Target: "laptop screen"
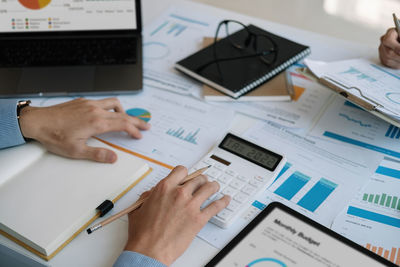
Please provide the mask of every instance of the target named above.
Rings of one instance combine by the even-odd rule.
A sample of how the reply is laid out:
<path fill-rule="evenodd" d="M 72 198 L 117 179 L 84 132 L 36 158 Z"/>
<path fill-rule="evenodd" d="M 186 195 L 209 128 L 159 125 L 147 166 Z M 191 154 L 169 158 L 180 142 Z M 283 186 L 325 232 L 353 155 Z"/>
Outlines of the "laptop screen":
<path fill-rule="evenodd" d="M 135 0 L 0 0 L 0 32 L 8 33 L 17 32 L 41 32 L 64 31 L 80 31 L 103 30 L 133 30 L 137 29 L 137 22 L 135 6 Z"/>

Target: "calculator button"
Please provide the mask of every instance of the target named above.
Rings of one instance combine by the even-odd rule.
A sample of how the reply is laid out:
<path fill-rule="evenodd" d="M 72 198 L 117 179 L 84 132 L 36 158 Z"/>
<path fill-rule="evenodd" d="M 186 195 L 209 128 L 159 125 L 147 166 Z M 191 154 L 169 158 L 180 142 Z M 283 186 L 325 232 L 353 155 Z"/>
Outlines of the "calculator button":
<path fill-rule="evenodd" d="M 229 186 L 225 188 L 222 192 L 224 195 L 228 195 L 232 197 L 238 192 L 237 190 Z"/>
<path fill-rule="evenodd" d="M 234 179 L 229 185 L 234 188 L 237 189 L 241 189 L 245 184 L 246 183 L 237 179 Z"/>
<path fill-rule="evenodd" d="M 238 174 L 234 171 L 229 169 L 225 171 L 225 173 L 232 176 L 236 176 Z"/>
<path fill-rule="evenodd" d="M 250 179 L 247 177 L 242 175 L 238 175 L 236 178 L 242 181 L 248 182 L 247 181 Z"/>
<path fill-rule="evenodd" d="M 221 176 L 218 178 L 218 182 L 219 181 L 222 183 L 227 184 L 232 180 L 232 176 L 226 175 L 225 174 Z"/>
<path fill-rule="evenodd" d="M 222 211 L 217 214 L 217 218 L 218 217 L 224 220 L 228 220 L 232 215 L 234 213 L 226 209 L 223 209 Z"/>
<path fill-rule="evenodd" d="M 206 175 L 212 177 L 216 179 L 220 176 L 221 176 L 222 172 L 213 167 L 214 168 L 210 168 L 206 173 Z"/>
<path fill-rule="evenodd" d="M 264 182 L 265 181 L 265 177 L 257 175 L 253 177 L 255 178 L 253 179 L 259 180 L 257 181 Z"/>
<path fill-rule="evenodd" d="M 205 159 L 204 158 L 203 163 L 204 163 L 208 165 L 214 165 L 215 161 L 209 158 Z"/>
<path fill-rule="evenodd" d="M 234 200 L 231 200 L 229 204 L 226 208 L 227 209 L 233 212 L 235 212 L 241 205 L 242 204 Z"/>
<path fill-rule="evenodd" d="M 241 193 L 236 194 L 233 199 L 240 203 L 244 203 L 248 198 L 249 196 L 241 192 Z"/>
<path fill-rule="evenodd" d="M 255 179 L 253 179 L 249 181 L 249 184 L 258 188 L 259 187 L 263 184 L 263 183 Z"/>
<path fill-rule="evenodd" d="M 218 162 L 214 164 L 214 167 L 222 171 L 226 170 L 227 166 L 224 164 Z"/>
<path fill-rule="evenodd" d="M 256 190 L 256 187 L 250 185 L 246 185 L 243 189 L 242 187 L 241 193 L 242 192 L 248 195 L 252 195 Z"/>

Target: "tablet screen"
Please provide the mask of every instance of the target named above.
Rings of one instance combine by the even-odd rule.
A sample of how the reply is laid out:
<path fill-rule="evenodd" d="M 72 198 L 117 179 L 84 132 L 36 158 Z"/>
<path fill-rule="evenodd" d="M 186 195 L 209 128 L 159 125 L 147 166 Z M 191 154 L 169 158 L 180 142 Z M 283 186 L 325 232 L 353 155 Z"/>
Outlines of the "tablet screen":
<path fill-rule="evenodd" d="M 272 266 L 276 267 L 297 266 L 386 266 L 375 259 L 345 243 L 301 220 L 283 210 L 275 207 L 272 211 L 227 253 L 220 259 L 216 266 L 230 266 L 253 267 Z"/>

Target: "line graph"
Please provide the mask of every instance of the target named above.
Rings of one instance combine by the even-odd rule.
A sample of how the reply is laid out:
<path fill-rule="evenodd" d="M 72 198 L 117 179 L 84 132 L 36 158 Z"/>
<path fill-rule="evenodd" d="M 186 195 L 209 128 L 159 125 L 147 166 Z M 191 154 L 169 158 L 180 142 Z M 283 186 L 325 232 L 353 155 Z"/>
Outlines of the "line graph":
<path fill-rule="evenodd" d="M 344 118 L 348 120 L 349 121 L 353 122 L 360 125 L 361 127 L 370 128 L 373 126 L 370 124 L 366 124 L 364 123 L 360 120 L 354 119 L 349 116 L 348 115 L 343 113 L 339 113 L 339 116 Z"/>

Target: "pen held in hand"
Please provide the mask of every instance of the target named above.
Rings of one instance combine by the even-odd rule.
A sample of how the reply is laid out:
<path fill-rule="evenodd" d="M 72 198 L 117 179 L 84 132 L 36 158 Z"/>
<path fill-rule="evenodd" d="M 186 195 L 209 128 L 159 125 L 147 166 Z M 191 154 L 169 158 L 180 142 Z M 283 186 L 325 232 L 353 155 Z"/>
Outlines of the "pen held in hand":
<path fill-rule="evenodd" d="M 398 36 L 398 40 L 400 43 L 400 22 L 396 16 L 394 12 L 393 14 L 393 18 L 396 29 Z"/>
<path fill-rule="evenodd" d="M 87 229 L 87 233 L 90 234 L 117 219 L 137 209 L 145 202 L 147 198 L 141 198 L 134 203 L 134 204 L 127 208 L 121 211 L 101 222 Z M 207 166 L 205 167 L 200 169 L 194 172 L 186 177 L 182 184 L 187 182 L 193 179 L 203 173 L 209 168 L 212 166 Z"/>

